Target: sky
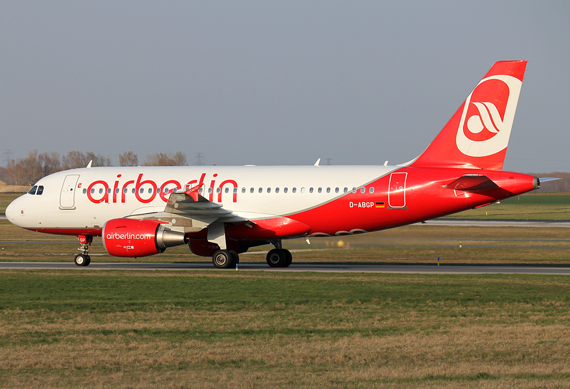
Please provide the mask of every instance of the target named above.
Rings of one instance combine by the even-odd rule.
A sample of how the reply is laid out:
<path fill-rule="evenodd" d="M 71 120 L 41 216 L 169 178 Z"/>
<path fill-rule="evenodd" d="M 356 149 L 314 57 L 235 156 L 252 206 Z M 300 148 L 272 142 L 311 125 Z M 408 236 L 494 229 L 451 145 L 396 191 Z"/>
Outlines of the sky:
<path fill-rule="evenodd" d="M 106 156 L 118 166 L 120 152 L 133 150 L 142 162 L 150 153 L 183 151 L 191 164 L 199 152 L 207 165 L 308 165 L 320 158 L 334 165 L 372 165 L 405 163 L 421 154 L 496 60 L 529 60 L 503 169 L 531 173 L 569 171 L 570 74 L 570 2 L 490 1 L 465 2 L 455 1 L 147 1 L 0 1 L 0 154 L 22 159 L 33 149 L 43 152 L 91 151 Z"/>

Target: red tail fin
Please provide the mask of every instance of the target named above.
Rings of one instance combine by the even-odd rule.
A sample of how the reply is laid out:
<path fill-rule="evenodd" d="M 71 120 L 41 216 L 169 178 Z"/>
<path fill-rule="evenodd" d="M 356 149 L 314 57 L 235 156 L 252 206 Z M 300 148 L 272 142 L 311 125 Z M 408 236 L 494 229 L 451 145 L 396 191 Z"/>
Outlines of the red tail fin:
<path fill-rule="evenodd" d="M 502 169 L 527 61 L 500 61 L 495 64 L 476 87 L 427 149 L 411 165 L 417 167 L 451 167 L 474 168 L 497 170 Z"/>

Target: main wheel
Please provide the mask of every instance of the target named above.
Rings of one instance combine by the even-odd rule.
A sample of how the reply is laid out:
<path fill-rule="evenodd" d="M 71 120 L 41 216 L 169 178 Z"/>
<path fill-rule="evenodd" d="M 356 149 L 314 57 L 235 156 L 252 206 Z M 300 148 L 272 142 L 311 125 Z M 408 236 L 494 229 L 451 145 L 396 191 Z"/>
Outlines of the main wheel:
<path fill-rule="evenodd" d="M 285 261 L 284 267 L 289 267 L 291 265 L 292 261 L 292 255 L 290 251 L 286 249 L 283 249 L 284 254 L 285 252 L 286 258 L 286 263 Z"/>
<path fill-rule="evenodd" d="M 83 254 L 77 254 L 74 261 L 77 266 L 88 266 L 90 263 L 90 259 L 89 255 Z"/>
<path fill-rule="evenodd" d="M 234 265 L 239 263 L 239 254 L 234 250 L 229 250 L 229 252 L 233 258 Z"/>
<path fill-rule="evenodd" d="M 268 252 L 268 253 L 266 257 L 267 264 L 271 267 L 284 267 L 286 262 L 287 262 L 287 258 L 286 254 L 283 250 L 277 249 L 273 249 Z"/>
<path fill-rule="evenodd" d="M 212 258 L 213 263 L 215 267 L 220 268 L 226 268 L 235 267 L 235 260 L 234 255 L 232 255 L 230 251 L 226 250 L 219 250 L 214 253 L 214 254 Z"/>

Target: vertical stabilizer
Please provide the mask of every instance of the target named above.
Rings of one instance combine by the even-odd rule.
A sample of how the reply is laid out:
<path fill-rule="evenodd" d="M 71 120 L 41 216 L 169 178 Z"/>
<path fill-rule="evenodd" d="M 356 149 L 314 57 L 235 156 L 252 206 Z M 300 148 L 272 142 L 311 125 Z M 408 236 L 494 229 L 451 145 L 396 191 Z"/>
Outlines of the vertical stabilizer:
<path fill-rule="evenodd" d="M 526 66 L 527 61 L 501 61 L 495 63 L 489 71 L 471 93 L 435 139 L 424 152 L 411 165 L 417 167 L 451 167 L 474 168 L 494 170 L 501 170 L 503 165 Z"/>

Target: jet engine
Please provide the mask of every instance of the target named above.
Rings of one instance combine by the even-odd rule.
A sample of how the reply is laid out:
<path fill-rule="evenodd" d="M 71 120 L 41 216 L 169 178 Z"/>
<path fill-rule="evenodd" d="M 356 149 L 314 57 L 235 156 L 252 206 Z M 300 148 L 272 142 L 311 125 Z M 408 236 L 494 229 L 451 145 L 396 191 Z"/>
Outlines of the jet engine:
<path fill-rule="evenodd" d="M 153 220 L 143 220 L 122 218 L 109 220 L 103 227 L 102 239 L 105 248 L 108 253 L 114 256 L 125 257 L 142 257 L 164 252 L 166 248 L 179 245 L 187 244 L 189 239 L 187 235 L 181 232 L 173 231 L 166 228 L 163 223 Z"/>

